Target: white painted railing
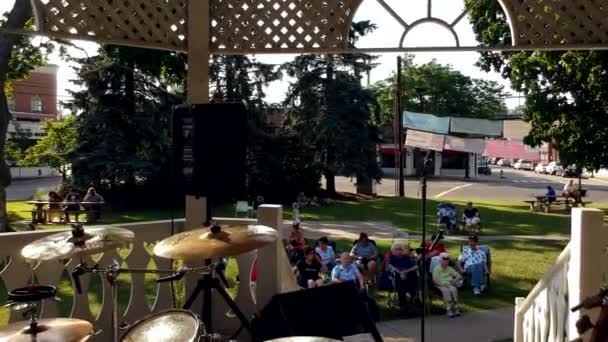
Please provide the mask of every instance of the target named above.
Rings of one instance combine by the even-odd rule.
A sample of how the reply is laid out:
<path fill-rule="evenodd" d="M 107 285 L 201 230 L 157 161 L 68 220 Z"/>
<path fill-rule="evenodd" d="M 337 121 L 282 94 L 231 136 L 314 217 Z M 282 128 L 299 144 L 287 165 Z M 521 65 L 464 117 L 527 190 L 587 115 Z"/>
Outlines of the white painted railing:
<path fill-rule="evenodd" d="M 275 293 L 298 289 L 281 242 L 277 243 L 235 258 L 239 271 L 240 281 L 235 300 L 245 314 L 251 316 Z M 0 272 L 0 277 L 7 290 L 26 286 L 33 275 L 40 284 L 59 286 L 67 279 L 68 283 L 72 281 L 68 276 L 79 261 L 72 260 L 65 264 L 58 261 L 43 262 L 32 269 L 20 255 L 21 249 L 26 245 L 40 238 L 57 232 L 57 230 L 29 232 L 9 233 L 0 235 L 0 255 L 3 259 L 10 258 L 8 265 Z M 171 235 L 171 231 L 178 232 L 184 230 L 184 220 L 176 220 L 172 230 L 170 221 L 162 221 L 117 225 L 132 230 L 135 234 L 135 242 L 126 250 L 111 251 L 104 253 L 96 262 L 103 267 L 109 265 L 114 258 L 125 267 L 136 268 L 148 268 L 152 260 L 158 268 L 171 268 L 170 260 L 154 256 L 150 252 L 155 243 Z M 102 331 L 95 337 L 95 341 L 109 341 L 112 304 L 110 300 L 111 288 L 105 281 L 97 293 L 89 287 L 92 275 L 86 275 L 81 278 L 83 294 L 77 294 L 73 288 L 66 294 L 71 300 L 70 317 L 81 318 L 94 323 L 96 329 Z M 152 305 L 149 304 L 145 289 L 146 281 L 144 274 L 124 275 L 131 281 L 121 281 L 122 286 L 130 287 L 130 293 L 125 311 L 119 317 L 122 322 L 132 323 L 143 318 L 147 315 L 173 307 L 172 294 L 169 283 L 162 283 L 157 285 Z M 240 325 L 235 318 L 225 315 L 229 310 L 225 303 L 214 299 L 214 328 L 227 333 L 236 330 Z M 260 206 L 257 223 L 280 229 L 282 220 L 282 208 L 278 206 Z M 269 271 L 258 271 L 256 293 L 251 292 L 250 274 L 256 254 L 260 264 L 267 266 Z M 52 301 L 45 301 L 41 313 L 42 318 L 58 317 L 60 313 L 59 304 Z M 217 219 L 220 224 L 255 224 L 256 220 L 240 219 Z M 9 319 L 10 322 L 24 319 L 19 314 L 12 312 Z M 91 299 L 97 296 L 96 300 L 97 310 L 91 310 Z M 201 308 L 197 303 L 192 308 Z M 189 282 L 196 279 L 191 275 Z"/>
<path fill-rule="evenodd" d="M 571 241 L 558 257 L 555 263 L 531 291 L 526 298 L 519 298 L 515 299 L 514 342 L 557 342 L 574 340 L 577 336 L 576 323 L 581 314 L 588 314 L 593 319 L 597 317 L 597 312 L 582 310 L 573 314 L 569 309 L 581 302 L 584 298 L 595 294 L 603 283 L 605 249 L 608 244 L 608 232 L 603 221 L 603 211 L 596 209 L 573 208 L 572 212 L 571 233 Z"/>
<path fill-rule="evenodd" d="M 567 341 L 568 331 L 568 268 L 570 260 L 570 245 L 569 243 L 559 256 L 552 267 L 536 285 L 525 299 L 521 298 L 516 299 L 514 340 L 520 342 L 530 342 L 553 341 L 558 342 Z"/>

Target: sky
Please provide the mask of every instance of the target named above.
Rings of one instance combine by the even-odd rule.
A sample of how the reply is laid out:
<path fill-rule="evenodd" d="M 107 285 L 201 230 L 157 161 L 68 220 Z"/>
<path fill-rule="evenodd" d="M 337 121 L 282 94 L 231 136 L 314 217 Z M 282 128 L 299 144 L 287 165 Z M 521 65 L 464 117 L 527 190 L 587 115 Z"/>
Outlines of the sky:
<path fill-rule="evenodd" d="M 355 15 L 354 21 L 368 20 L 377 25 L 378 29 L 358 42 L 357 47 L 362 48 L 391 47 L 398 47 L 404 28 L 375 0 L 364 0 Z M 416 53 L 414 62 L 419 65 L 435 59 L 442 64 L 450 64 L 455 69 L 470 77 L 496 81 L 505 86 L 506 90 L 512 93 L 509 82 L 503 79 L 496 73 L 486 73 L 474 66 L 479 54 L 475 52 L 434 52 L 430 53 Z M 453 35 L 445 28 L 435 23 L 421 23 L 410 30 L 404 40 L 404 46 L 409 47 L 438 46 L 456 46 Z M 384 0 L 401 18 L 405 22 L 410 24 L 419 19 L 426 17 L 428 0 Z M 455 20 L 464 8 L 464 0 L 431 0 L 432 16 L 450 23 Z M 75 75 L 70 64 L 55 54 L 50 57 L 50 63 L 59 65 L 58 82 L 58 95 L 60 101 L 69 99 L 68 89 L 77 89 L 70 81 Z M 378 65 L 371 73 L 370 78 L 371 83 L 388 78 L 396 69 L 396 61 L 397 53 L 380 54 L 377 61 Z M 466 16 L 454 28 L 460 41 L 460 46 L 472 46 L 477 45 L 471 24 Z M 285 78 L 281 81 L 275 82 L 268 87 L 266 91 L 267 96 L 266 100 L 270 102 L 279 102 L 283 100 L 290 79 Z M 281 64 L 292 59 L 294 55 L 255 55 L 256 59 L 262 62 Z M 91 42 L 77 41 L 76 45 L 85 50 L 88 55 L 96 55 L 97 44 Z M 0 0 L 0 12 L 7 12 L 12 6 L 15 0 Z M 506 99 L 506 103 L 509 108 L 513 108 L 522 103 L 523 99 L 519 98 Z M 84 52 L 74 48 L 68 48 L 68 52 L 74 57 L 86 57 Z"/>

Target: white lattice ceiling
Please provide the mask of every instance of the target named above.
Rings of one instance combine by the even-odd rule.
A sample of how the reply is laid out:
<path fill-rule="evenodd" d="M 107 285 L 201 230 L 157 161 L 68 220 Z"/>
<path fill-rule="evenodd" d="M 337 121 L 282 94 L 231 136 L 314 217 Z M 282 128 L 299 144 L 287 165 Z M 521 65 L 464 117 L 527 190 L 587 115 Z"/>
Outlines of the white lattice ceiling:
<path fill-rule="evenodd" d="M 382 0 L 208 0 L 210 11 L 210 36 L 209 47 L 212 52 L 241 53 L 260 53 L 271 52 L 282 53 L 348 50 L 347 41 L 350 25 L 357 10 L 362 1 L 376 1 L 404 26 L 401 42 L 412 26 L 407 24 Z M 33 0 L 40 32 L 47 35 L 67 38 L 95 40 L 110 43 L 183 51 L 187 50 L 187 19 L 197 20 L 197 13 L 188 13 L 188 0 Z M 608 47 L 608 0 L 499 0 L 510 18 L 513 46 L 543 48 L 561 46 L 567 47 L 590 46 Z M 453 31 L 455 23 L 443 23 L 429 16 L 416 22 L 435 21 Z M 457 18 L 462 19 L 466 14 L 466 10 Z M 398 49 L 404 46 L 387 47 Z"/>

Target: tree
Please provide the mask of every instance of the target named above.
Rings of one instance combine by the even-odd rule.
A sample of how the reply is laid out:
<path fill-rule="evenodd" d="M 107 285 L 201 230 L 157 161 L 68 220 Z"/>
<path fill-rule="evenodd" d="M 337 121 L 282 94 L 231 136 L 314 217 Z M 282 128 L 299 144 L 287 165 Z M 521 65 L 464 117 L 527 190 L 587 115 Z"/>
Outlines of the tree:
<path fill-rule="evenodd" d="M 73 99 L 64 104 L 76 115 L 77 143 L 69 157 L 72 162 L 73 180 L 76 185 L 82 187 L 93 185 L 100 188 L 106 198 L 118 206 L 128 203 L 133 199 L 150 199 L 156 204 L 169 197 L 148 196 L 146 190 L 150 193 L 171 193 L 170 173 L 171 143 L 170 137 L 171 123 L 170 118 L 172 107 L 183 102 L 183 97 L 168 90 L 175 80 L 179 81 L 179 62 L 175 70 L 162 65 L 174 59 L 181 60 L 182 56 L 165 52 L 149 52 L 157 56 L 151 56 L 142 49 L 108 46 L 100 49 L 98 56 L 74 60 L 80 64 L 76 69 L 78 78 L 73 82 L 84 89 L 72 93 Z"/>
<path fill-rule="evenodd" d="M 496 70 L 510 80 L 513 88 L 526 95 L 526 104 L 523 112 L 525 120 L 531 123 L 532 128 L 525 140 L 528 145 L 537 146 L 545 142 L 553 143 L 559 151 L 563 162 L 569 164 L 576 164 L 580 167 L 591 167 L 596 169 L 606 164 L 608 153 L 608 76 L 605 71 L 608 67 L 608 53 L 604 51 L 535 51 L 531 52 L 483 52 L 477 64 L 484 71 Z M 511 38 L 507 20 L 503 11 L 496 1 L 489 0 L 477 1 L 467 0 L 475 33 L 482 46 L 511 45 Z"/>
<path fill-rule="evenodd" d="M 381 172 L 376 162 L 376 145 L 379 141 L 375 117 L 379 110 L 374 95 L 361 85 L 362 74 L 374 67 L 371 62 L 375 57 L 365 54 L 329 54 L 325 55 L 309 55 L 299 56 L 292 62 L 285 64 L 283 68 L 289 76 L 296 78 L 296 82 L 290 85 L 285 103 L 288 108 L 288 125 L 300 135 L 305 143 L 315 149 L 318 161 L 322 166 L 328 195 L 335 195 L 335 175 L 339 174 L 354 177 L 363 182 L 372 179 L 380 180 Z M 375 26 L 366 21 L 353 24 L 350 37 L 350 45 L 353 46 L 359 37 L 373 30 Z"/>
<path fill-rule="evenodd" d="M 420 65 L 415 65 L 413 61 L 413 55 L 406 55 L 402 69 L 403 90 L 402 97 L 403 108 L 409 111 L 429 113 L 448 116 L 463 117 L 490 118 L 507 114 L 507 108 L 504 102 L 505 93 L 504 87 L 492 81 L 471 78 L 454 69 L 449 65 L 442 65 L 434 61 Z M 394 101 L 396 90 L 396 73 L 386 80 L 375 83 L 372 87 L 382 108 L 383 123 L 392 123 L 394 116 Z"/>
<path fill-rule="evenodd" d="M 53 47 L 50 43 L 44 42 L 37 46 L 33 45 L 29 37 L 22 35 L 0 33 L 0 232 L 10 231 L 6 207 L 6 189 L 11 183 L 10 171 L 5 159 L 5 146 L 10 114 L 8 107 L 7 95 L 10 94 L 10 82 L 26 78 L 35 67 L 42 65 L 46 62 L 46 53 Z M 32 13 L 31 2 L 27 0 L 16 0 L 12 10 L 0 20 L 0 27 L 11 30 L 17 30 L 26 28 L 32 25 Z"/>
<path fill-rule="evenodd" d="M 69 116 L 64 119 L 46 122 L 42 129 L 47 135 L 37 141 L 36 145 L 29 148 L 25 151 L 23 158 L 19 164 L 20 166 L 33 167 L 45 165 L 57 170 L 61 176 L 63 184 L 67 183 L 71 165 L 69 157 L 77 144 L 76 116 Z"/>

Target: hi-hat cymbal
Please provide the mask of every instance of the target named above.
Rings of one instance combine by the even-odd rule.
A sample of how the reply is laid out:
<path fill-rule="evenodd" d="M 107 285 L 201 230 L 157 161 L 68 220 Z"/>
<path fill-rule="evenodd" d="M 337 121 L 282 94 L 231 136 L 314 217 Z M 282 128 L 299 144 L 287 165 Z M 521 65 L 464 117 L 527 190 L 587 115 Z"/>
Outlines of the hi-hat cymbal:
<path fill-rule="evenodd" d="M 266 342 L 339 342 L 339 340 L 329 339 L 331 338 L 320 337 L 298 336 L 294 336 L 292 337 L 287 337 L 274 339 L 265 341 Z"/>
<path fill-rule="evenodd" d="M 93 332 L 93 325 L 86 321 L 78 319 L 66 318 L 55 318 L 51 319 L 40 319 L 36 328 L 33 332 L 28 321 L 22 321 L 7 325 L 0 330 L 0 340 L 8 342 L 54 342 L 58 341 L 67 342 L 78 342 L 85 341 Z"/>
<path fill-rule="evenodd" d="M 88 228 L 84 230 L 84 234 L 79 238 L 75 238 L 72 231 L 66 231 L 48 236 L 44 238 L 37 240 L 25 246 L 22 250 L 22 254 L 26 259 L 36 261 L 43 261 L 63 259 L 69 259 L 78 256 L 90 255 L 113 249 L 126 244 L 134 240 L 134 233 L 126 229 L 115 227 L 104 227 L 102 228 Z"/>
<path fill-rule="evenodd" d="M 154 254 L 161 257 L 187 261 L 192 261 L 223 257 L 234 256 L 254 250 L 277 240 L 278 236 L 278 232 L 274 229 L 260 225 L 223 225 L 220 232 L 212 233 L 208 227 L 189 231 L 174 235 L 159 242 L 154 249 Z"/>

